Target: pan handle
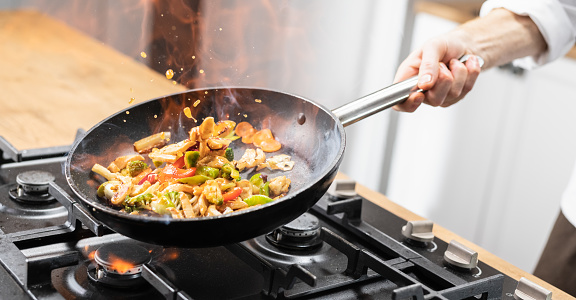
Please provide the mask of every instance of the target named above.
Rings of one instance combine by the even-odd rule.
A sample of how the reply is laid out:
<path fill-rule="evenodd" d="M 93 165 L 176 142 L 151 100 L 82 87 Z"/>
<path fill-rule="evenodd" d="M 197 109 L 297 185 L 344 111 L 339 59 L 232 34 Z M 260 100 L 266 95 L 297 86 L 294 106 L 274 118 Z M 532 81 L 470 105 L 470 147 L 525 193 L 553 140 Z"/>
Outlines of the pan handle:
<path fill-rule="evenodd" d="M 406 80 L 399 82 L 344 105 L 333 110 L 332 111 L 339 119 L 343 126 L 345 127 L 381 111 L 389 108 L 406 100 L 411 93 L 416 92 L 427 92 L 421 89 L 417 89 L 418 77 L 415 76 Z M 469 55 L 465 55 L 459 59 L 464 63 L 471 56 Z M 477 56 L 481 68 L 484 63 L 483 59 Z"/>

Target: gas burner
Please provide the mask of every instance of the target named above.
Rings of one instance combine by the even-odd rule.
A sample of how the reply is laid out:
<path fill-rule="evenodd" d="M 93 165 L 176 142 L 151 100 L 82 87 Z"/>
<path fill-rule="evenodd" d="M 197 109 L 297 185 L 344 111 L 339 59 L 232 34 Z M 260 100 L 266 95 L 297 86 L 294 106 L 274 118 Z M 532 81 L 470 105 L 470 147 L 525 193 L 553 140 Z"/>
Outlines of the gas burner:
<path fill-rule="evenodd" d="M 266 236 L 266 239 L 273 245 L 283 248 L 293 250 L 308 250 L 316 248 L 322 244 L 322 240 L 320 238 L 320 227 L 318 218 L 309 213 L 305 213 L 291 222 L 282 226 Z"/>
<path fill-rule="evenodd" d="M 88 267 L 88 276 L 97 283 L 101 283 L 108 286 L 123 288 L 129 288 L 138 286 L 146 282 L 142 276 L 143 265 L 147 263 L 151 260 L 151 255 L 146 249 L 138 245 L 132 244 L 127 244 L 117 243 L 115 244 L 108 244 L 101 247 L 96 251 L 94 257 L 97 266 L 92 265 Z"/>
<path fill-rule="evenodd" d="M 49 184 L 55 180 L 55 178 L 50 172 L 34 170 L 24 172 L 17 175 L 16 180 L 18 186 L 12 189 L 10 189 L 9 194 L 12 199 L 22 202 L 32 204 L 42 204 L 54 202 L 56 199 L 48 193 Z"/>

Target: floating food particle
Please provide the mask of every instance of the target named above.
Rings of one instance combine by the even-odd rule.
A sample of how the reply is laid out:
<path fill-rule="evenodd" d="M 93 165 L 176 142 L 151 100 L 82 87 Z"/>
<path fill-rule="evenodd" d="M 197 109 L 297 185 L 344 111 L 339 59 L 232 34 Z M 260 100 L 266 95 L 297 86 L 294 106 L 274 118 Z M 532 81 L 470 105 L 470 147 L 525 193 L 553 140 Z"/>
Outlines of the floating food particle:
<path fill-rule="evenodd" d="M 193 59 L 195 59 L 197 57 L 193 55 L 192 58 Z"/>
<path fill-rule="evenodd" d="M 198 71 L 200 72 L 199 73 L 203 74 L 204 72 L 204 70 L 202 69 Z"/>
<path fill-rule="evenodd" d="M 219 27 L 219 31 L 222 31 L 224 29 L 220 28 Z"/>
<path fill-rule="evenodd" d="M 146 58 L 147 56 L 147 54 L 146 53 L 142 51 L 140 54 L 142 58 Z"/>
<path fill-rule="evenodd" d="M 132 96 L 129 102 L 129 104 L 132 104 L 134 102 L 135 98 L 133 97 Z"/>
<path fill-rule="evenodd" d="M 155 113 L 154 118 L 157 118 L 157 115 Z"/>
<path fill-rule="evenodd" d="M 177 85 L 177 82 L 176 81 L 172 81 L 173 85 Z"/>
<path fill-rule="evenodd" d="M 195 101 L 193 105 L 195 107 L 196 107 L 200 104 L 200 100 L 199 99 Z"/>
<path fill-rule="evenodd" d="M 131 112 L 127 111 L 126 110 L 126 114 L 129 114 Z"/>
<path fill-rule="evenodd" d="M 166 72 L 166 78 L 168 79 L 172 79 L 174 75 L 174 71 L 172 69 L 168 69 Z"/>
<path fill-rule="evenodd" d="M 243 115 L 246 119 L 248 117 L 247 114 L 243 114 Z"/>
<path fill-rule="evenodd" d="M 255 99 L 255 102 L 260 103 L 263 101 L 260 99 Z"/>
<path fill-rule="evenodd" d="M 183 110 L 183 111 L 186 116 L 186 117 L 191 118 L 192 118 L 192 116 L 191 111 L 189 107 L 185 107 Z"/>

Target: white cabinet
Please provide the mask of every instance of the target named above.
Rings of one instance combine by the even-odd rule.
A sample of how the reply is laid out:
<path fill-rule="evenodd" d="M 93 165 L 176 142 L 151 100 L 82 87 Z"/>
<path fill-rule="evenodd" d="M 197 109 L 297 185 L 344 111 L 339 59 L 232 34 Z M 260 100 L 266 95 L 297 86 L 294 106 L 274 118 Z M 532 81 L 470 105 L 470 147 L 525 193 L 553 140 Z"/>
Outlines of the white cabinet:
<path fill-rule="evenodd" d="M 464 100 L 449 108 L 433 108 L 425 106 L 413 114 L 401 114 L 388 193 L 392 200 L 472 241 L 500 257 L 529 272 L 533 270 L 559 211 L 560 198 L 570 175 L 576 156 L 576 98 L 572 90 L 576 83 L 576 61 L 565 58 L 551 64 L 518 76 L 506 70 L 494 69 L 482 73 L 474 89 Z M 417 17 L 414 45 L 420 45 L 425 39 L 453 28 L 456 24 L 434 17 L 422 14 Z"/>

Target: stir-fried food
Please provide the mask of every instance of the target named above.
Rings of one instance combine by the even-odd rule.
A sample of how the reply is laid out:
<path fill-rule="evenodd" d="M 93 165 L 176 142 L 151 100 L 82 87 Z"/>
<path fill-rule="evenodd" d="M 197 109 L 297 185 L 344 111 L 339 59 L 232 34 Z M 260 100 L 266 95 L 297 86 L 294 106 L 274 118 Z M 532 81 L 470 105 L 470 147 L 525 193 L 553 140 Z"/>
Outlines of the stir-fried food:
<path fill-rule="evenodd" d="M 292 169 L 294 164 L 288 155 L 282 154 L 266 158 L 265 152 L 277 151 L 281 148 L 269 129 L 257 131 L 249 123 L 243 122 L 236 126 L 235 122 L 227 120 L 215 123 L 213 117 L 208 117 L 198 126 L 191 129 L 187 139 L 171 144 L 167 144 L 170 138 L 170 132 L 162 132 L 143 139 L 134 143 L 134 150 L 140 154 L 121 156 L 117 158 L 106 167 L 96 163 L 91 170 L 108 180 L 101 184 L 96 192 L 98 196 L 106 199 L 112 205 L 129 214 L 151 214 L 168 215 L 174 218 L 192 218 L 225 214 L 274 201 L 288 193 L 291 181 L 285 176 L 279 176 L 274 178 L 258 173 L 243 179 L 240 172 L 247 170 L 260 170 L 264 168 L 287 171 Z M 230 146 L 233 140 L 246 136 L 257 149 L 247 149 L 239 160 L 234 160 L 234 152 Z M 143 155 L 149 156 L 147 160 Z"/>

